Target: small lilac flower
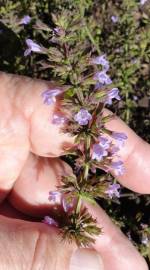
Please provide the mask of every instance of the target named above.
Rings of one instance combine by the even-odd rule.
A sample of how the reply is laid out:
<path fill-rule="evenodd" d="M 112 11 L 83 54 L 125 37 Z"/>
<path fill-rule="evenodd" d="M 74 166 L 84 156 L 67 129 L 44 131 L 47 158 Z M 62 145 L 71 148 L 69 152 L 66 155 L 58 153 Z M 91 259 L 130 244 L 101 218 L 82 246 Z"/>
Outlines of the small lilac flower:
<path fill-rule="evenodd" d="M 110 184 L 108 188 L 105 192 L 107 195 L 108 193 L 108 196 L 112 199 L 114 197 L 115 197 L 119 198 L 120 196 L 120 185 L 118 184 Z"/>
<path fill-rule="evenodd" d="M 61 202 L 62 196 L 60 192 L 56 191 L 50 191 L 49 194 L 49 198 L 48 196 L 49 201 L 53 203 L 54 204 L 60 204 Z"/>
<path fill-rule="evenodd" d="M 58 125 L 64 124 L 67 120 L 67 118 L 57 114 L 54 114 L 53 117 L 52 123 Z"/>
<path fill-rule="evenodd" d="M 112 103 L 112 99 L 114 99 L 114 98 L 118 100 L 120 100 L 121 99 L 119 95 L 119 91 L 118 88 L 114 88 L 110 90 L 109 90 L 107 94 L 107 98 L 105 104 L 107 104 L 111 105 Z"/>
<path fill-rule="evenodd" d="M 58 223 L 52 218 L 48 216 L 45 216 L 43 222 L 44 223 L 48 225 L 49 225 L 53 226 L 58 227 Z"/>
<path fill-rule="evenodd" d="M 132 64 L 136 64 L 138 61 L 138 59 L 137 58 L 133 58 L 131 61 Z"/>
<path fill-rule="evenodd" d="M 108 75 L 107 75 L 105 71 L 99 71 L 101 72 L 96 72 L 96 74 L 95 74 L 93 79 L 99 81 L 101 84 L 106 85 L 104 84 L 108 85 L 112 83 L 112 81 Z"/>
<path fill-rule="evenodd" d="M 41 95 L 43 98 L 43 100 L 44 104 L 49 105 L 50 105 L 56 102 L 56 96 L 58 96 L 61 92 L 61 90 L 59 89 L 55 89 L 51 90 L 52 89 L 44 91 Z"/>
<path fill-rule="evenodd" d="M 108 155 L 108 152 L 101 146 L 99 145 L 101 144 L 94 144 L 93 147 L 92 159 L 97 159 L 95 160 L 100 161 L 104 158 L 103 157 Z"/>
<path fill-rule="evenodd" d="M 21 19 L 20 24 L 22 24 L 26 25 L 30 23 L 31 19 L 32 18 L 28 15 L 26 15 Z"/>
<path fill-rule="evenodd" d="M 28 48 L 28 49 L 25 50 L 24 55 L 25 56 L 29 56 L 27 55 L 31 54 L 31 52 L 42 52 L 42 47 L 36 43 L 34 42 L 30 39 L 26 39 L 26 44 Z"/>
<path fill-rule="evenodd" d="M 111 20 L 113 23 L 117 23 L 119 18 L 117 17 L 119 16 L 113 16 L 115 15 L 111 16 Z"/>
<path fill-rule="evenodd" d="M 148 1 L 146 0 L 140 0 L 140 4 L 143 5 Z"/>
<path fill-rule="evenodd" d="M 103 136 L 99 136 L 98 139 L 99 141 L 99 145 L 105 149 L 108 149 L 110 147 L 110 143 L 109 139 Z"/>
<path fill-rule="evenodd" d="M 58 27 L 56 27 L 53 29 L 54 33 L 59 34 L 60 30 L 60 28 Z"/>
<path fill-rule="evenodd" d="M 65 212 L 67 212 L 73 208 L 75 201 L 72 197 L 71 201 L 68 201 L 67 198 L 64 197 L 62 200 L 62 205 Z"/>
<path fill-rule="evenodd" d="M 61 27 L 57 27 L 53 29 L 53 35 L 56 35 L 61 36 L 65 34 L 65 32 Z"/>
<path fill-rule="evenodd" d="M 109 63 L 107 59 L 106 60 L 106 55 L 102 55 L 97 57 L 93 59 L 92 58 L 92 63 L 95 64 L 97 64 L 102 65 L 105 71 L 108 71 L 109 67 Z"/>
<path fill-rule="evenodd" d="M 114 161 L 111 163 L 111 167 L 115 172 L 115 173 L 117 176 L 122 175 L 123 175 L 123 174 L 125 170 L 124 165 L 123 167 L 123 162 L 119 160 L 120 161 Z"/>
<path fill-rule="evenodd" d="M 138 99 L 138 98 L 135 94 L 133 97 L 134 102 L 135 101 L 139 100 Z"/>
<path fill-rule="evenodd" d="M 90 120 L 92 119 L 92 115 L 85 109 L 80 109 L 80 110 L 76 115 L 75 113 L 74 120 L 80 124 L 81 125 L 87 125 Z"/>
<path fill-rule="evenodd" d="M 94 90 L 95 89 L 96 90 L 101 89 L 104 85 L 102 83 L 98 82 L 95 84 Z"/>
<path fill-rule="evenodd" d="M 124 145 L 125 140 L 127 140 L 127 138 L 128 138 L 126 134 L 122 132 L 114 132 L 113 131 L 112 136 L 116 141 L 118 146 L 121 147 Z"/>

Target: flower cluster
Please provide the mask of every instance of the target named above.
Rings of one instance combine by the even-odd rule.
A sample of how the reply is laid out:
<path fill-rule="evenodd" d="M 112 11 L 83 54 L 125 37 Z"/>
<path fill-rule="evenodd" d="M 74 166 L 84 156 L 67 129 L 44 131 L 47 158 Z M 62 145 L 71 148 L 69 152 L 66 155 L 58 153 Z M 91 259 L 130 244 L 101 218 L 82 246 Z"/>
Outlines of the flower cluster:
<path fill-rule="evenodd" d="M 90 163 L 92 163 L 91 171 L 96 172 L 96 168 L 100 167 L 107 172 L 113 172 L 117 177 L 123 174 L 125 170 L 123 162 L 118 158 L 118 153 L 121 147 L 123 147 L 125 142 L 127 139 L 127 135 L 122 132 L 110 131 L 106 134 L 99 129 L 99 133 L 97 137 L 93 139 L 89 136 L 90 142 L 87 148 L 87 138 L 85 138 L 85 141 L 80 141 L 80 147 L 85 149 L 84 157 L 81 158 L 82 164 L 86 163 L 84 172 L 85 180 L 85 185 L 89 176 L 87 171 L 90 169 Z M 72 119 L 67 121 L 74 122 L 78 124 L 78 128 L 76 129 L 76 133 L 78 137 L 84 131 L 86 135 L 85 126 L 89 131 L 89 135 L 96 122 L 98 116 L 94 114 L 95 110 L 88 110 L 86 106 L 82 106 L 76 113 L 72 113 Z M 92 79 L 98 81 L 102 85 L 110 85 L 112 81 L 106 72 L 109 70 L 109 63 L 105 55 L 102 55 L 92 59 L 91 61 L 92 65 L 101 65 L 103 69 L 102 71 L 98 71 L 97 70 Z M 74 200 L 74 204 L 71 202 L 66 203 L 60 192 L 50 192 L 49 200 L 55 203 L 59 202 L 63 207 L 64 211 L 67 212 L 72 208 L 72 211 L 76 211 L 78 207 L 76 204 L 76 200 L 82 200 L 82 195 L 83 183 L 80 192 L 80 197 L 75 187 L 72 191 L 77 194 L 73 196 Z M 108 184 L 103 192 L 103 196 L 109 197 L 110 199 L 120 197 L 120 185 L 116 183 L 108 183 Z M 45 104 L 50 105 L 57 102 L 56 97 L 61 94 L 60 90 L 54 89 L 50 90 L 47 90 L 42 93 L 43 101 Z M 112 88 L 105 93 L 104 105 L 110 104 L 111 106 L 113 98 L 114 99 L 120 100 L 119 92 L 118 88 Z M 64 123 L 64 119 L 59 117 L 55 113 L 54 117 L 57 123 L 58 124 Z M 67 195 L 68 193 L 70 197 L 72 192 L 68 192 L 68 186 L 64 185 L 63 196 Z M 56 221 L 50 220 L 46 216 L 47 224 L 54 225 Z M 82 165 L 78 163 L 78 173 L 82 169 Z M 100 90 L 93 89 L 93 93 L 98 93 L 101 91 L 101 87 Z M 79 180 L 76 180 L 78 185 L 79 185 Z M 93 122 L 94 116 L 95 118 Z"/>
<path fill-rule="evenodd" d="M 114 200 L 119 198 L 121 188 L 119 184 L 114 181 L 110 180 L 110 172 L 116 176 L 120 176 L 126 171 L 123 162 L 120 157 L 120 150 L 124 145 L 127 139 L 127 135 L 121 131 L 115 131 L 107 129 L 105 124 L 111 119 L 112 115 L 105 115 L 104 107 L 108 105 L 112 105 L 113 100 L 120 101 L 119 89 L 112 85 L 112 80 L 109 75 L 110 64 L 105 54 L 97 56 L 90 56 L 87 54 L 85 67 L 72 58 L 72 40 L 66 44 L 65 34 L 66 36 L 68 31 L 61 26 L 63 25 L 56 22 L 57 27 L 53 28 L 51 37 L 52 47 L 48 49 L 50 65 L 52 65 L 57 78 L 64 78 L 68 83 L 67 87 L 46 89 L 40 94 L 44 105 L 51 106 L 55 106 L 58 101 L 61 106 L 61 111 L 69 111 L 67 115 L 54 112 L 52 123 L 61 127 L 64 132 L 69 132 L 75 139 L 75 144 L 73 149 L 69 149 L 69 155 L 73 155 L 75 159 L 73 171 L 75 174 L 62 176 L 62 184 L 54 191 L 50 191 L 49 196 L 50 205 L 59 205 L 63 216 L 62 220 L 58 214 L 55 217 L 46 215 L 43 222 L 51 226 L 56 226 L 62 231 L 63 237 L 67 237 L 71 240 L 75 240 L 78 245 L 85 246 L 94 241 L 93 236 L 99 234 L 102 230 L 97 226 L 96 222 L 83 205 L 83 201 L 86 200 L 93 202 L 98 198 L 112 199 Z M 42 53 L 47 50 L 30 39 L 25 40 L 28 47 L 23 55 L 28 56 L 31 52 Z M 114 23 L 116 18 L 111 18 Z M 101 176 L 102 169 L 104 172 Z M 54 46 L 58 47 L 58 51 Z M 57 66 L 59 61 L 59 68 Z"/>

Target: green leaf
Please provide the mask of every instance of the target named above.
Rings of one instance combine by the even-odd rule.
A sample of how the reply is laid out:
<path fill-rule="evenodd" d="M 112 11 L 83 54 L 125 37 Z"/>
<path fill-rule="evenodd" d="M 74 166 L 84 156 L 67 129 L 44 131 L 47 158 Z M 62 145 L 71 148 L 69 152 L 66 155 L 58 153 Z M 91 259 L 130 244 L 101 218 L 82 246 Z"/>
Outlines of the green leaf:
<path fill-rule="evenodd" d="M 100 99 L 106 96 L 106 92 L 104 91 L 99 91 L 98 93 L 97 91 L 95 95 L 94 95 L 96 99 Z"/>
<path fill-rule="evenodd" d="M 93 204 L 94 205 L 96 205 L 96 202 L 92 196 L 90 196 L 90 193 L 82 192 L 80 195 L 82 199 Z"/>
<path fill-rule="evenodd" d="M 65 97 L 67 98 L 68 97 L 73 97 L 75 94 L 75 89 L 73 88 L 69 88 L 65 93 Z"/>

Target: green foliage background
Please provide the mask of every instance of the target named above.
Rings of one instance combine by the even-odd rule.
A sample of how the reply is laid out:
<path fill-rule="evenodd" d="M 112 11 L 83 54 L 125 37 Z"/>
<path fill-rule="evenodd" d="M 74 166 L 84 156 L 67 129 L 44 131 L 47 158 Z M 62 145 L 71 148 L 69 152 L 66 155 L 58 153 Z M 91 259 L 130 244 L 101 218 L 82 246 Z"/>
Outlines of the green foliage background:
<path fill-rule="evenodd" d="M 0 70 L 13 73 L 46 79 L 49 80 L 53 78 L 53 74 L 50 69 L 42 70 L 42 57 L 33 53 L 30 57 L 25 58 L 23 55 L 25 48 L 25 38 L 31 38 L 47 48 L 49 47 L 50 32 L 49 27 L 53 29 L 54 25 L 52 18 L 52 14 L 58 15 L 64 12 L 65 16 L 64 23 L 77 17 L 81 19 L 79 26 L 82 30 L 76 37 L 76 45 L 77 51 L 82 50 L 82 42 L 86 39 L 92 51 L 96 48 L 99 54 L 105 53 L 111 64 L 111 77 L 121 91 L 122 101 L 111 108 L 114 111 L 142 137 L 150 143 L 150 0 L 142 7 L 138 0 L 75 0 L 44 0 L 40 1 L 32 0 L 13 1 L 9 0 L 0 0 Z M 140 243 L 141 229 L 140 223 L 148 224 L 150 220 L 149 214 L 150 210 L 150 196 L 139 195 L 124 189 L 124 195 L 121 199 L 121 203 L 107 202 L 100 202 L 112 218 L 122 229 L 126 233 L 130 232 L 134 243 L 139 248 L 143 255 L 148 256 L 150 250 Z M 28 13 L 32 18 L 31 23 L 25 26 L 19 25 L 18 20 Z M 37 30 L 34 26 L 36 21 L 45 23 L 45 31 Z M 113 23 L 110 16 L 118 16 L 118 23 Z M 142 180 L 142 171 L 141 173 L 141 182 Z M 75 27 L 74 31 L 78 31 Z"/>

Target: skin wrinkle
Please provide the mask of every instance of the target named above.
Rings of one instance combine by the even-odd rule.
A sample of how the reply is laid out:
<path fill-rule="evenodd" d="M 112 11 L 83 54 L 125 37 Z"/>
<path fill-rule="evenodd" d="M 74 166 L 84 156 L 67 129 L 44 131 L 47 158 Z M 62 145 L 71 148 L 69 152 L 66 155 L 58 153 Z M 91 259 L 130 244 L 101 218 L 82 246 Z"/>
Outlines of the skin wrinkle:
<path fill-rule="evenodd" d="M 39 157 L 36 157 L 36 160 L 34 168 L 35 167 L 36 178 L 35 176 L 36 181 L 39 181 L 39 177 L 45 166 L 45 158 L 43 159 L 43 163 L 39 162 Z"/>
<path fill-rule="evenodd" d="M 30 250 L 30 258 L 28 259 L 32 258 L 31 260 L 30 266 L 31 265 L 32 265 L 33 259 L 34 261 L 34 256 L 37 243 L 37 242 L 39 238 L 39 233 L 37 229 L 36 231 L 36 239 L 34 239 L 34 243 L 35 241 L 34 245 L 33 250 Z M 25 230 L 24 229 L 25 227 L 31 225 L 29 224 L 24 224 L 26 225 L 22 224 L 18 227 L 20 228 L 17 228 L 17 232 L 18 231 L 20 230 L 21 232 Z M 34 233 L 34 238 L 35 236 L 35 231 Z M 31 267 L 31 266 L 28 268 L 30 269 Z M 30 226 L 29 229 L 30 231 Z M 32 253 L 32 257 L 31 255 Z M 32 224 L 33 226 L 33 223 Z"/>
<path fill-rule="evenodd" d="M 31 125 L 31 121 L 33 112 L 30 116 L 29 120 L 28 118 L 29 124 L 29 135 L 28 139 L 29 137 L 30 151 L 31 153 L 35 153 L 36 152 L 34 148 L 34 146 L 31 139 L 31 130 L 32 132 Z"/>
<path fill-rule="evenodd" d="M 124 163 L 127 163 L 129 160 L 131 156 L 132 158 L 132 153 L 133 155 L 136 149 L 137 144 L 138 145 L 140 140 L 139 139 L 138 137 L 136 141 L 135 140 L 133 145 L 132 143 L 132 149 L 131 147 L 130 152 L 125 156 L 127 157 L 123 157 Z"/>
<path fill-rule="evenodd" d="M 28 222 L 28 221 L 24 223 L 21 220 L 17 219 L 12 219 L 1 216 L 0 217 L 1 221 L 0 228 L 1 242 L 0 240 L 1 246 L 0 251 L 1 262 L 1 266 L 5 267 L 7 265 L 6 269 L 12 269 L 12 265 L 13 265 L 13 269 L 20 270 L 20 269 L 25 270 L 30 268 L 26 267 L 30 265 L 30 259 L 32 255 L 32 251 L 34 244 L 36 236 L 36 232 L 35 232 L 33 227 L 33 223 Z M 30 237 L 32 233 L 32 241 L 28 242 L 30 238 Z M 6 248 L 2 248 L 2 246 L 4 247 Z M 6 268 L 2 268 L 0 269 L 4 269 Z"/>
<path fill-rule="evenodd" d="M 36 240 L 34 251 L 33 257 L 31 263 L 31 268 L 29 269 L 34 270 L 35 269 L 34 265 L 35 265 L 37 258 L 38 255 L 37 255 L 39 247 L 38 249 L 39 245 L 40 240 L 41 242 L 41 234 L 39 231 L 39 234 Z M 45 269 L 43 268 L 43 267 L 39 269 L 41 270 Z"/>

